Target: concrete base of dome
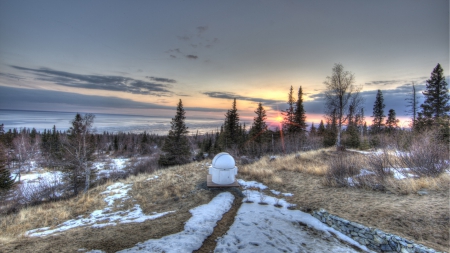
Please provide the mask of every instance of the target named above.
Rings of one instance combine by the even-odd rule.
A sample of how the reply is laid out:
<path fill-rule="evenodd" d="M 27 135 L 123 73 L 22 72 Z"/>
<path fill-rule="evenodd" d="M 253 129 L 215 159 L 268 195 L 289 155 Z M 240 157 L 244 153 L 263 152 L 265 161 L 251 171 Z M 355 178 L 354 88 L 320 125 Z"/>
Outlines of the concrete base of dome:
<path fill-rule="evenodd" d="M 237 169 L 236 167 L 229 169 L 220 169 L 213 167 L 209 167 L 209 173 L 212 177 L 212 181 L 216 184 L 230 184 L 234 182 L 235 180 L 235 175 L 237 175 Z"/>
<path fill-rule="evenodd" d="M 212 188 L 221 188 L 236 187 L 240 187 L 239 183 L 238 183 L 236 179 L 233 183 L 229 184 L 217 184 L 212 181 L 212 175 L 207 175 L 207 187 Z"/>

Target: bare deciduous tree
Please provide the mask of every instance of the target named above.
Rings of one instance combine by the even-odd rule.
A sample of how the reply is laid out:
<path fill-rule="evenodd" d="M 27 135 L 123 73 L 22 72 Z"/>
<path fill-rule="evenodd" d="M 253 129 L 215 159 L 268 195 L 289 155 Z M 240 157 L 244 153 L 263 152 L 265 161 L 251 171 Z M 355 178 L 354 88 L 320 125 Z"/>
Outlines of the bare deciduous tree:
<path fill-rule="evenodd" d="M 348 71 L 344 71 L 343 65 L 339 63 L 334 65 L 331 76 L 327 76 L 327 79 L 324 83 L 327 89 L 325 93 L 326 103 L 326 113 L 329 114 L 335 111 L 337 119 L 337 143 L 336 143 L 338 150 L 341 146 L 341 139 L 342 125 L 345 124 L 348 119 L 348 111 L 351 105 L 357 112 L 362 104 L 363 100 L 359 92 L 362 88 L 354 86 L 355 79 L 353 74 Z"/>

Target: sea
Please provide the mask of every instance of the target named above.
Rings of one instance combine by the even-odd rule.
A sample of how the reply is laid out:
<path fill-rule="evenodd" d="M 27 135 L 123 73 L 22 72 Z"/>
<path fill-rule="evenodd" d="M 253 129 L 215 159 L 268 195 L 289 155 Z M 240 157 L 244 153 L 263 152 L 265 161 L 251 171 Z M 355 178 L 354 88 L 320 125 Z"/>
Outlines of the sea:
<path fill-rule="evenodd" d="M 166 135 L 170 129 L 171 125 L 171 117 L 159 117 L 135 115 L 105 114 L 95 113 L 93 129 L 95 133 L 101 133 L 105 132 L 114 133 L 122 132 L 129 133 L 142 133 L 145 131 L 152 134 Z M 7 131 L 10 129 L 33 128 L 40 132 L 51 129 L 55 126 L 58 131 L 65 131 L 69 129 L 71 125 L 71 120 L 73 120 L 76 114 L 75 112 L 36 111 L 26 110 L 6 110 L 0 109 L 0 124 L 4 124 L 4 130 Z M 185 122 L 188 127 L 189 134 L 193 135 L 197 133 L 202 134 L 218 131 L 223 123 L 223 119 L 214 119 L 186 118 Z"/>

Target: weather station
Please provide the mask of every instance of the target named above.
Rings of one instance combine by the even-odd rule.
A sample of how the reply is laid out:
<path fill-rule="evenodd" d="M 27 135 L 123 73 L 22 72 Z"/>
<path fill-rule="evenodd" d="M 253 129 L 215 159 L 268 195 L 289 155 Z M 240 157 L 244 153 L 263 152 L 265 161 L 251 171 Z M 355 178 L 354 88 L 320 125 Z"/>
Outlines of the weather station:
<path fill-rule="evenodd" d="M 212 164 L 209 168 L 209 173 L 207 176 L 207 187 L 223 188 L 228 187 L 238 187 L 240 186 L 235 177 L 237 174 L 237 168 L 235 165 L 235 161 L 233 157 L 229 154 L 225 152 L 223 152 L 216 155 L 213 160 Z"/>

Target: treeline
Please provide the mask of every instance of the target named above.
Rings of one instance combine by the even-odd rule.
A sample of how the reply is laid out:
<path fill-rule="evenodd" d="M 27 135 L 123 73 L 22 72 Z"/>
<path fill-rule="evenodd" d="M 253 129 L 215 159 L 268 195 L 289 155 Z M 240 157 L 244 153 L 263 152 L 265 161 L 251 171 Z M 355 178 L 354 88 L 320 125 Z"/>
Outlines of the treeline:
<path fill-rule="evenodd" d="M 268 128 L 266 111 L 262 103 L 258 103 L 252 123 L 249 127 L 240 121 L 236 98 L 225 115 L 224 122 L 218 131 L 199 135 L 190 135 L 185 122 L 185 113 L 181 99 L 177 105 L 176 113 L 167 136 L 159 136 L 154 134 L 112 133 L 105 132 L 100 134 L 93 133 L 92 128 L 95 116 L 91 114 L 81 115 L 77 113 L 68 130 L 60 131 L 54 127 L 41 133 L 33 129 L 10 129 L 7 133 L 0 124 L 0 187 L 8 186 L 13 179 L 9 174 L 15 167 L 19 181 L 24 162 L 37 159 L 43 167 L 63 171 L 66 180 L 75 194 L 81 189 L 87 190 L 95 172 L 91 167 L 96 156 L 107 154 L 126 156 L 141 155 L 145 156 L 154 155 L 161 167 L 187 163 L 193 160 L 212 156 L 223 151 L 229 152 L 235 157 L 249 156 L 253 158 L 268 154 L 288 153 L 331 146 L 336 146 L 339 151 L 348 148 L 366 149 L 378 146 L 387 140 L 394 142 L 401 148 L 407 148 L 415 134 L 420 134 L 426 131 L 433 131 L 437 133 L 436 141 L 449 146 L 449 94 L 442 67 L 438 64 L 434 69 L 423 93 L 424 103 L 419 106 L 415 83 L 411 87 L 411 94 L 408 99 L 408 108 L 411 114 L 412 123 L 409 130 L 400 128 L 395 110 L 389 109 L 386 120 L 384 101 L 382 91 L 378 90 L 372 112 L 373 122 L 369 127 L 364 116 L 363 100 L 360 94 L 361 88 L 354 86 L 354 74 L 345 70 L 341 64 L 336 64 L 332 70 L 332 75 L 326 78 L 325 107 L 325 117 L 317 127 L 313 124 L 309 127 L 306 123 L 306 114 L 303 104 L 303 92 L 301 86 L 295 94 L 292 85 L 287 95 L 287 109 L 282 112 L 281 128 L 272 129 Z"/>
<path fill-rule="evenodd" d="M 253 123 L 249 128 L 244 124 L 240 123 L 236 99 L 234 99 L 231 108 L 225 114 L 224 122 L 219 131 L 200 136 L 196 135 L 194 139 L 200 149 L 195 158 L 200 159 L 225 151 L 229 152 L 236 157 L 245 156 L 259 156 L 269 153 L 273 154 L 294 152 L 322 147 L 336 146 L 339 151 L 347 148 L 357 148 L 362 149 L 375 148 L 387 141 L 394 142 L 400 148 L 407 148 L 415 134 L 421 134 L 426 131 L 432 131 L 437 132 L 436 141 L 449 145 L 449 97 L 447 84 L 440 63 L 432 70 L 431 77 L 426 82 L 426 89 L 423 93 L 425 100 L 423 104 L 418 105 L 419 100 L 415 84 L 411 84 L 411 92 L 407 100 L 412 124 L 407 128 L 401 128 L 394 109 L 389 109 L 387 119 L 384 111 L 385 107 L 382 91 L 378 89 L 372 113 L 373 120 L 371 126 L 367 125 L 363 105 L 364 101 L 360 93 L 361 88 L 354 85 L 354 76 L 350 71 L 345 71 L 342 64 L 335 64 L 332 70 L 332 75 L 326 78 L 325 107 L 325 119 L 316 127 L 313 123 L 309 128 L 306 123 L 306 113 L 303 106 L 303 97 L 302 86 L 298 90 L 296 99 L 291 85 L 287 101 L 288 108 L 282 112 L 283 117 L 281 129 L 269 129 L 266 122 L 267 118 L 265 109 L 260 102 L 257 106 Z M 164 154 L 173 157 L 172 162 L 165 160 L 160 160 L 160 165 L 171 165 L 187 162 L 192 154 L 188 149 L 180 150 L 184 145 L 179 145 L 176 140 L 183 140 L 183 135 L 187 135 L 187 129 L 184 124 L 184 110 L 180 99 L 177 110 L 177 115 L 183 115 L 175 117 L 172 122 L 172 145 L 167 145 L 163 150 Z M 172 147 L 178 147 L 175 152 Z"/>

